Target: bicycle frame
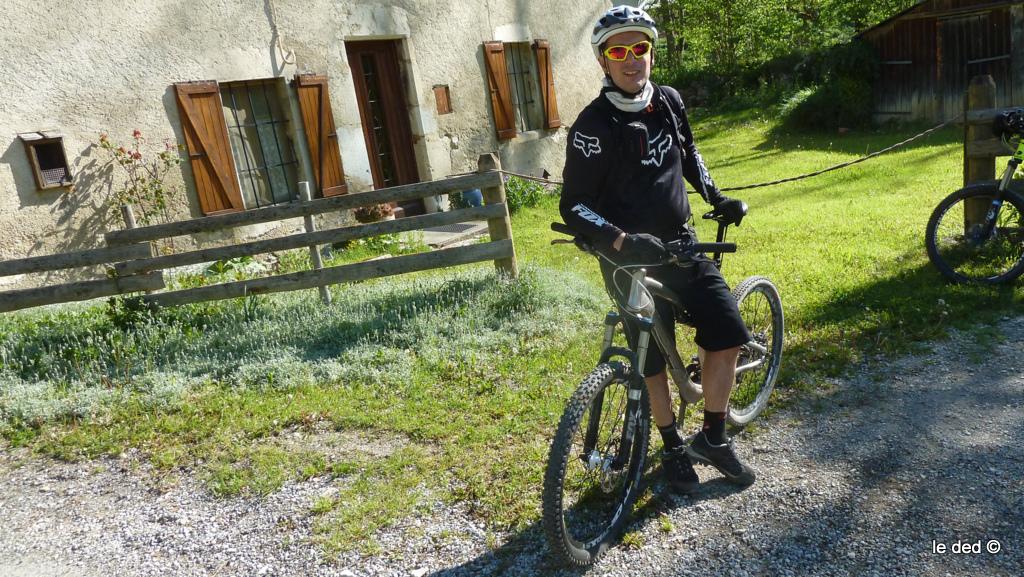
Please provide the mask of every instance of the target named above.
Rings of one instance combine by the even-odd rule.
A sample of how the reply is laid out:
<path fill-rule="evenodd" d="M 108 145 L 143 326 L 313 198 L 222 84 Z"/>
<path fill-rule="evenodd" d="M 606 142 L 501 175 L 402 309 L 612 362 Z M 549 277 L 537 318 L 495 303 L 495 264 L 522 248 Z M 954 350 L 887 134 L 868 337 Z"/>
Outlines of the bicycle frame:
<path fill-rule="evenodd" d="M 636 423 L 640 416 L 642 395 L 646 387 L 640 368 L 645 364 L 652 334 L 656 345 L 663 354 L 673 380 L 677 385 L 683 405 L 679 409 L 684 410 L 686 404 L 697 402 L 703 395 L 702 387 L 691 379 L 674 343 L 667 324 L 658 318 L 654 302 L 655 295 L 672 303 L 683 323 L 693 325 L 678 296 L 655 279 L 648 277 L 645 268 L 638 267 L 630 273 L 630 286 L 628 298 L 622 308 L 625 314 L 637 323 L 639 334 L 635 351 L 613 346 L 615 331 L 619 324 L 625 322 L 624 316 L 614 311 L 606 315 L 600 363 L 606 363 L 615 356 L 626 358 L 633 369 L 629 375 L 626 411 L 627 422 L 614 458 L 602 457 L 596 445 L 600 427 L 600 408 L 604 402 L 602 397 L 593 405 L 584 438 L 585 467 L 589 470 L 600 468 L 604 472 L 621 470 L 628 461 L 632 448 Z M 716 244 L 706 243 L 687 248 L 706 250 L 712 253 L 712 259 L 717 268 L 721 269 L 724 252 L 730 248 L 723 246 L 728 225 L 716 220 L 718 224 Z M 745 345 L 762 353 L 762 358 L 736 368 L 737 374 L 760 367 L 768 350 L 752 339 Z M 589 244 L 584 244 L 579 247 L 612 262 Z M 551 226 L 558 232 L 573 234 L 565 225 Z M 712 212 L 704 216 L 709 219 Z M 625 272 L 625 267 L 617 267 Z"/>
<path fill-rule="evenodd" d="M 643 367 L 646 359 L 652 337 L 665 358 L 668 370 L 678 388 L 681 398 L 687 403 L 693 403 L 702 399 L 702 387 L 692 381 L 674 343 L 666 322 L 660 322 L 654 307 L 653 297 L 657 296 L 671 302 L 678 310 L 685 310 L 677 295 L 656 280 L 646 276 L 646 269 L 641 268 L 632 273 L 629 299 L 624 307 L 627 314 L 636 315 L 639 331 L 636 354 L 635 367 Z M 613 350 L 612 344 L 616 325 L 626 321 L 621 315 L 611 312 L 606 316 L 605 323 L 606 327 L 601 351 Z M 764 358 L 736 367 L 736 375 L 759 368 L 764 362 Z M 763 355 L 767 354 L 768 350 L 752 339 L 745 345 L 758 351 Z M 717 254 L 719 262 L 722 254 Z M 606 359 L 602 356 L 602 362 Z"/>
<path fill-rule="evenodd" d="M 653 299 L 657 297 L 669 301 L 678 312 L 682 322 L 692 326 L 692 322 L 678 296 L 655 279 L 648 277 L 643 267 L 631 272 L 630 289 L 624 308 L 626 313 L 638 321 L 639 333 L 633 367 L 643 367 L 649 350 L 651 336 L 665 359 L 669 373 L 676 384 L 681 398 L 686 403 L 695 403 L 703 398 L 702 386 L 693 382 L 675 345 L 668 324 L 657 317 Z M 613 350 L 612 344 L 616 326 L 625 320 L 620 314 L 612 312 L 605 317 L 605 330 L 601 351 Z M 759 368 L 764 362 L 764 357 L 736 368 L 736 375 Z M 727 235 L 728 226 L 719 221 L 715 242 L 723 243 Z M 717 268 L 722 268 L 724 252 L 714 252 L 711 257 Z M 766 348 L 751 339 L 746 345 L 764 355 L 768 352 Z M 607 360 L 602 353 L 602 362 Z"/>

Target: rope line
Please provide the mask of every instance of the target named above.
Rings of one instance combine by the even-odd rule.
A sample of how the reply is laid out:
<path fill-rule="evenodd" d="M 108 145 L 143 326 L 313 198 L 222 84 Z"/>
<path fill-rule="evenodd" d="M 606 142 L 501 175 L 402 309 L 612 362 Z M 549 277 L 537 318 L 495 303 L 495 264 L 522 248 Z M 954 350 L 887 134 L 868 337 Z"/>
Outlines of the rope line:
<path fill-rule="evenodd" d="M 813 177 L 832 171 L 854 165 L 865 161 L 908 144 L 948 125 L 958 120 L 964 114 L 960 114 L 953 118 L 931 128 L 923 132 L 883 149 L 854 160 L 834 165 L 818 171 L 798 176 L 762 183 L 735 187 L 721 188 L 720 191 L 736 191 L 768 186 L 791 182 Z"/>
<path fill-rule="evenodd" d="M 883 149 L 853 160 L 834 165 L 817 171 L 797 176 L 767 182 L 734 187 L 719 188 L 722 192 L 743 190 L 776 185 L 784 183 L 798 181 L 857 164 L 904 146 L 958 121 L 964 114 L 960 114 L 955 117 L 939 124 L 920 133 Z M 564 181 L 522 174 L 502 169 L 495 171 L 501 174 L 538 182 L 543 184 L 562 185 Z M 477 173 L 470 172 L 451 176 L 460 176 Z"/>

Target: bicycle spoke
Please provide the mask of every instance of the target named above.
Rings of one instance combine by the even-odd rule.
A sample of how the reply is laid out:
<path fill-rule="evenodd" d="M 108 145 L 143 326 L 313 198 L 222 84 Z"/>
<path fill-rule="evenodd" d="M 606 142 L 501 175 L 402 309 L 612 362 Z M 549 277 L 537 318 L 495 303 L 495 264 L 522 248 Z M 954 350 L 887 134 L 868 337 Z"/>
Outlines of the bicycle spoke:
<path fill-rule="evenodd" d="M 940 216 L 935 228 L 935 249 L 940 259 L 956 274 L 968 280 L 982 280 L 996 278 L 1007 273 L 1024 257 L 1024 242 L 1022 232 L 1024 221 L 1019 209 L 1010 202 L 1005 202 L 1000 209 L 992 232 L 986 232 L 984 225 L 979 223 L 968 224 L 974 220 L 968 216 L 968 200 L 975 202 L 984 202 L 988 197 L 979 196 L 960 199 L 954 203 Z"/>
<path fill-rule="evenodd" d="M 584 452 L 585 435 L 591 416 L 589 409 L 585 412 L 586 416 L 573 433 L 573 445 L 579 448 L 571 452 L 577 456 L 567 469 L 564 487 L 564 507 L 565 525 L 573 539 L 584 543 L 599 536 L 612 521 L 621 498 L 621 485 L 624 480 L 621 472 L 605 470 L 606 463 L 615 456 L 618 449 L 628 395 L 626 387 L 620 383 L 614 383 L 605 389 L 599 418 L 597 442 L 588 454 Z M 600 459 L 595 468 L 590 468 L 591 455 L 595 450 Z M 610 492 L 607 482 L 611 478 Z"/>
<path fill-rule="evenodd" d="M 762 410 L 773 387 L 780 360 L 778 356 L 781 351 L 781 338 L 782 325 L 775 325 L 782 322 L 781 309 L 776 290 L 767 279 L 754 277 L 737 286 L 736 293 L 741 316 L 752 335 L 752 343 L 742 346 L 736 367 L 747 367 L 737 373 L 735 385 L 730 395 L 730 420 L 735 424 L 745 424 Z"/>

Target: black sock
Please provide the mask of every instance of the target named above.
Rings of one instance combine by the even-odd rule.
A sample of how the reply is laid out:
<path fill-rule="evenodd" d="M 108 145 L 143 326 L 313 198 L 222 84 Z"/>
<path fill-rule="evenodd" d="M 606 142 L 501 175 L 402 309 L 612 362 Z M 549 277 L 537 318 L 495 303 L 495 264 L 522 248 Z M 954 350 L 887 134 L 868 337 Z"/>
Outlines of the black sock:
<path fill-rule="evenodd" d="M 672 450 L 684 445 L 683 439 L 681 437 L 676 426 L 676 421 L 674 418 L 670 425 L 663 427 L 659 426 L 658 429 L 663 439 L 664 446 L 666 450 Z"/>
<path fill-rule="evenodd" d="M 725 426 L 726 412 L 712 412 L 704 410 L 704 420 L 702 430 L 705 434 L 709 442 L 713 444 L 720 445 L 726 443 L 725 434 Z"/>

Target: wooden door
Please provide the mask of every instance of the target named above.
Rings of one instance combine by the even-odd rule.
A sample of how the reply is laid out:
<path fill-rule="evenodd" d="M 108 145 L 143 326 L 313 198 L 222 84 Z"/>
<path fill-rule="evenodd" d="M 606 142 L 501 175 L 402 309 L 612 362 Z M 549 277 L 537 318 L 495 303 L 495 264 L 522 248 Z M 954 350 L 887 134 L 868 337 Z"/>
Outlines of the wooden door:
<path fill-rule="evenodd" d="M 991 74 L 997 86 L 996 107 L 1005 107 L 1011 105 L 1013 79 L 1011 74 L 1010 21 L 1008 10 L 995 9 L 985 13 L 960 16 L 940 21 L 940 50 L 942 65 L 942 94 L 944 118 L 949 119 L 963 112 L 963 99 L 968 84 L 973 76 Z"/>
<path fill-rule="evenodd" d="M 419 182 L 419 176 L 412 144 L 413 140 L 406 96 L 406 85 L 400 72 L 397 41 L 348 41 L 345 46 L 353 77 L 364 136 L 374 185 L 377 189 Z M 399 203 L 398 216 L 409 216 L 424 213 L 424 207 L 422 199 Z"/>

